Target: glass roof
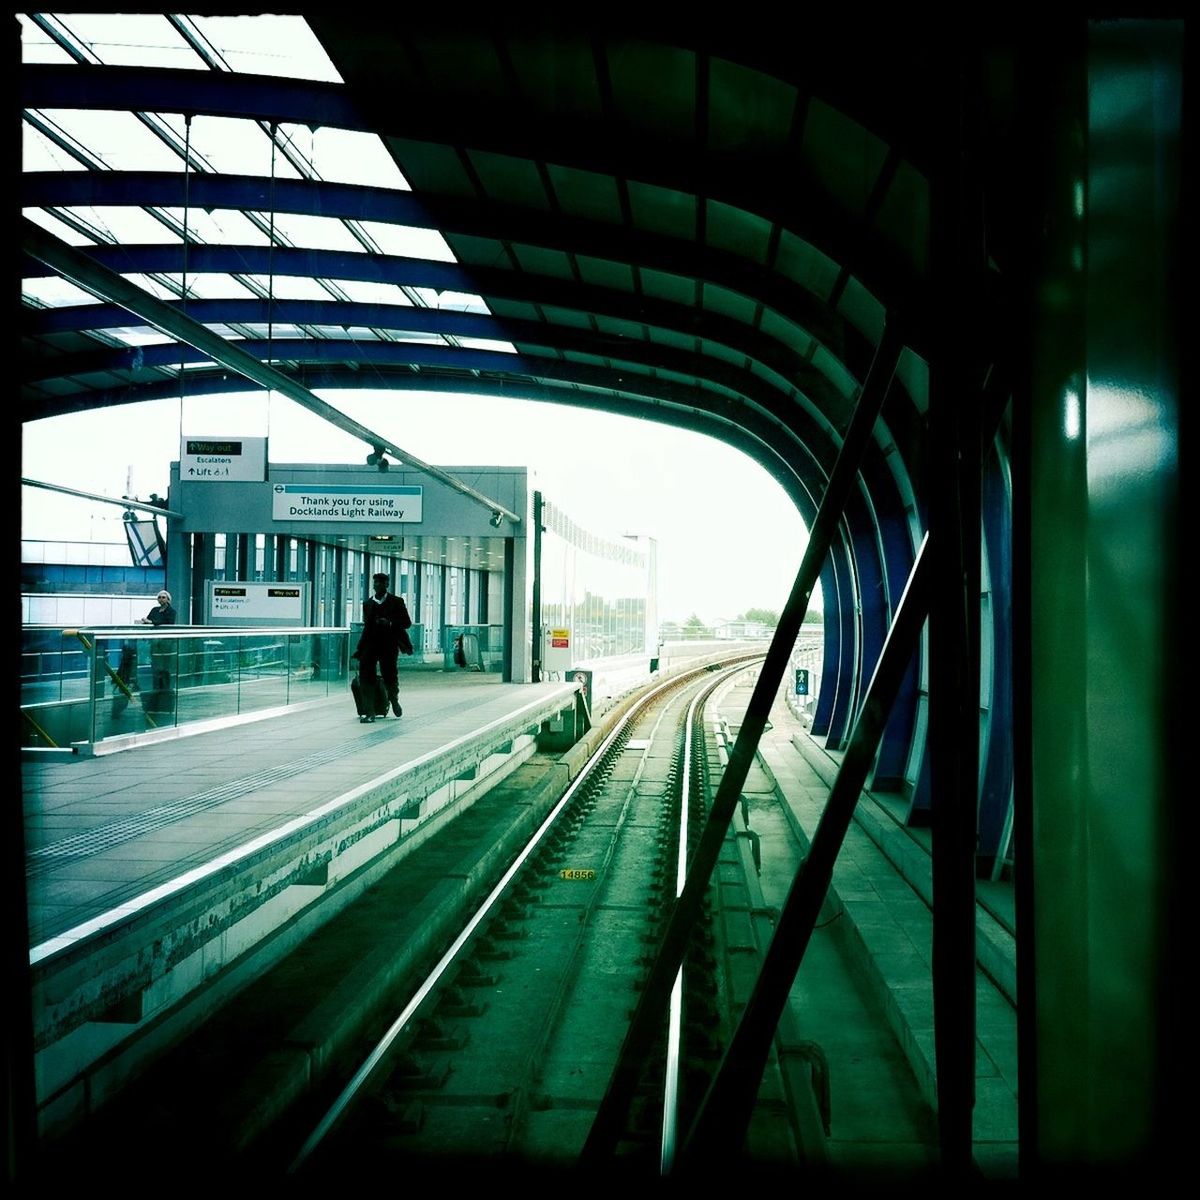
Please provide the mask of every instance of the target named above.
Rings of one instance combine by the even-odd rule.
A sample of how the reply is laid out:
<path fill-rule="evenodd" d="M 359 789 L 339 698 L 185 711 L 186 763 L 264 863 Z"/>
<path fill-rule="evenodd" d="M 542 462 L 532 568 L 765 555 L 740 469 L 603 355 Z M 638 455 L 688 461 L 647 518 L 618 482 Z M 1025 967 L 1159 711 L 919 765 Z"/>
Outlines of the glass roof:
<path fill-rule="evenodd" d="M 121 74 L 144 102 L 187 106 L 191 90 L 241 71 L 259 79 L 194 107 L 287 114 L 291 121 L 173 112 L 57 107 L 24 112 L 23 162 L 26 172 L 72 172 L 59 207 L 26 210 L 26 215 L 71 246 L 131 246 L 128 257 L 107 249 L 96 256 L 159 300 L 206 300 L 192 315 L 226 336 L 359 342 L 380 375 L 403 360 L 378 342 L 425 342 L 445 350 L 412 355 L 413 369 L 479 370 L 471 351 L 516 353 L 485 320 L 494 312 L 473 287 L 482 288 L 504 318 L 559 326 L 547 340 L 527 330 L 551 381 L 555 358 L 611 367 L 623 342 L 636 349 L 626 370 L 653 375 L 637 342 L 661 342 L 681 361 L 690 352 L 720 363 L 717 376 L 741 370 L 786 391 L 796 381 L 778 363 L 802 355 L 805 377 L 825 376 L 829 398 L 853 399 L 869 347 L 878 342 L 890 293 L 877 292 L 823 252 L 820 227 L 803 239 L 774 212 L 750 212 L 738 194 L 705 196 L 686 171 L 643 178 L 637 152 L 629 175 L 610 170 L 584 145 L 577 161 L 544 161 L 481 125 L 492 146 L 457 142 L 457 95 L 502 99 L 512 83 L 475 88 L 467 59 L 434 63 L 417 37 L 412 56 L 387 63 L 385 102 L 418 106 L 412 139 L 330 127 L 314 97 L 337 104 L 336 89 L 313 86 L 313 107 L 289 108 L 304 89 L 269 82 L 269 77 L 325 85 L 344 81 L 302 16 L 40 13 L 19 16 L 25 62 L 142 68 L 151 72 L 143 82 Z M 845 115 L 815 100 L 795 134 L 808 183 L 860 220 L 889 148 Z M 647 69 L 692 81 L 694 55 L 605 44 L 614 112 L 637 112 L 639 129 L 695 132 L 697 113 L 692 83 L 647 101 Z M 739 104 L 742 89 L 759 89 L 759 73 L 713 59 L 710 135 L 718 145 L 786 141 L 796 104 L 795 87 L 766 80 L 757 109 Z M 31 277 L 22 290 L 30 307 L 96 305 L 86 290 Z M 133 318 L 120 331 L 76 329 L 60 314 L 41 319 L 46 338 L 125 342 L 147 317 Z M 321 32 L 347 73 L 378 71 L 369 55 L 341 54 L 334 29 Z M 448 237 L 419 223 L 413 200 L 455 215 Z M 358 309 L 342 317 L 327 306 L 339 302 L 432 310 L 405 318 Z M 161 206 L 137 203 L 120 172 L 145 172 Z M 717 379 L 683 368 L 660 376 L 722 394 Z M 314 356 L 331 375 L 360 361 L 323 345 Z M 53 91 L 70 72 L 41 71 L 37 84 L 48 103 L 68 104 Z M 497 202 L 512 208 L 492 230 L 479 216 Z M 192 183 L 191 206 L 184 210 L 175 180 Z M 763 274 L 779 287 L 764 299 L 755 290 Z M 438 86 L 444 111 L 422 112 Z M 41 179 L 37 199 L 54 194 L 54 179 Z M 596 297 L 561 303 L 576 286 Z M 566 223 L 542 237 L 543 216 Z M 292 306 L 267 316 L 268 297 Z M 689 309 L 683 330 L 674 324 L 673 309 Z M 111 387 L 117 368 L 95 386 Z"/>
<path fill-rule="evenodd" d="M 235 208 L 80 204 L 24 209 L 27 217 L 69 245 L 181 245 L 185 223 L 189 245 L 246 247 L 223 271 L 187 269 L 188 298 L 231 301 L 272 296 L 278 300 L 354 302 L 451 309 L 488 315 L 481 297 L 393 283 L 323 279 L 289 273 L 264 274 L 262 257 L 247 261 L 251 249 L 274 246 L 452 262 L 456 258 L 439 232 L 375 220 L 356 221 L 304 213 Z M 182 113 L 49 109 L 24 112 L 23 165 L 25 172 L 129 171 L 307 180 L 399 191 L 411 190 L 387 148 L 376 134 L 348 130 L 197 114 L 186 124 Z M 26 63 L 85 64 L 246 73 L 325 83 L 343 82 L 302 17 L 274 15 L 222 17 L 124 13 L 19 14 L 23 59 Z M 463 340 L 428 332 L 382 331 L 338 325 L 284 324 L 279 320 L 270 327 L 275 339 L 315 337 L 345 341 L 408 341 L 463 345 Z M 57 308 L 98 303 L 87 291 L 53 276 L 24 280 L 23 301 L 32 307 Z M 183 274 L 178 271 L 125 272 L 122 276 L 158 299 L 174 301 L 182 294 Z M 119 328 L 81 332 L 102 344 L 150 345 L 169 340 L 133 319 Z M 214 317 L 209 327 L 228 337 L 267 336 L 266 324 Z M 473 345 L 513 351 L 509 343 L 472 340 Z"/>

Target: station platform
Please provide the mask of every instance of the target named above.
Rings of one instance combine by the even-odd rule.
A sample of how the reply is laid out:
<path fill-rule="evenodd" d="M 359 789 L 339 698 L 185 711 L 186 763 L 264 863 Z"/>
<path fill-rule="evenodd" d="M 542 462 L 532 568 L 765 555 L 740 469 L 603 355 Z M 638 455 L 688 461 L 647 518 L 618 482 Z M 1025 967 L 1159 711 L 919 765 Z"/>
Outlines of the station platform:
<path fill-rule="evenodd" d="M 22 761 L 37 1093 L 73 1110 L 101 1085 L 97 1073 L 134 1039 L 168 1039 L 187 1023 L 186 1001 L 205 989 L 205 1005 L 217 1002 L 210 980 L 232 992 L 270 956 L 279 957 L 347 905 L 446 821 L 457 802 L 493 786 L 542 747 L 566 747 L 580 735 L 585 723 L 576 683 L 507 684 L 488 674 L 401 673 L 401 715 L 360 724 L 350 692 L 291 708 L 284 713 L 100 756 Z M 157 1028 L 170 1012 L 176 1030 Z"/>
<path fill-rule="evenodd" d="M 282 715 L 94 758 L 36 760 L 22 763 L 31 947 L 48 955 L 56 944 L 111 926 L 186 874 L 222 862 L 222 855 L 257 838 L 268 837 L 382 775 L 445 756 L 455 743 L 494 728 L 506 733 L 511 718 L 567 703 L 577 688 L 559 683 L 514 685 L 501 683 L 493 676 L 413 672 L 402 677 L 402 718 L 387 717 L 365 726 L 358 721 L 350 693 L 298 707 Z"/>

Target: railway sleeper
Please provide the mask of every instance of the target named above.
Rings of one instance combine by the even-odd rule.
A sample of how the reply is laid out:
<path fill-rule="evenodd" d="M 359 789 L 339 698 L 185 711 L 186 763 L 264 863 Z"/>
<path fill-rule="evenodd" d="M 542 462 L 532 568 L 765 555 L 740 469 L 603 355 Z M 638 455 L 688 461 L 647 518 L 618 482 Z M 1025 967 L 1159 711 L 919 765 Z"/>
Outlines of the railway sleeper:
<path fill-rule="evenodd" d="M 511 959 L 514 953 L 511 949 L 497 945 L 491 936 L 485 935 L 478 937 L 472 947 L 472 956 L 485 961 L 494 961 Z"/>
<path fill-rule="evenodd" d="M 499 977 L 493 973 L 485 972 L 479 964 L 472 959 L 466 959 L 462 964 L 456 976 L 455 982 L 461 987 L 489 987 L 494 986 Z"/>
<path fill-rule="evenodd" d="M 438 1016 L 447 1017 L 464 1017 L 481 1015 L 489 1009 L 487 1002 L 468 1000 L 459 987 L 450 986 L 443 989 L 438 1000 L 435 1011 Z"/>
<path fill-rule="evenodd" d="M 496 918 L 489 927 L 488 936 L 503 941 L 521 940 L 528 937 L 528 932 L 523 929 L 515 928 L 508 920 L 501 916 Z"/>
<path fill-rule="evenodd" d="M 424 1065 L 415 1055 L 405 1053 L 394 1067 L 388 1082 L 389 1088 L 396 1092 L 413 1091 L 439 1091 L 443 1089 L 452 1071 L 452 1065 L 448 1059 L 440 1058 Z"/>
<path fill-rule="evenodd" d="M 436 1017 L 421 1019 L 414 1044 L 423 1050 L 457 1050 L 463 1048 L 469 1040 L 469 1036 L 459 1027 L 449 1027 Z"/>
<path fill-rule="evenodd" d="M 411 1134 L 420 1132 L 424 1123 L 425 1107 L 422 1102 L 403 1095 L 398 1095 L 390 1091 L 385 1091 L 382 1095 L 372 1098 L 370 1115 L 373 1124 L 394 1133 Z"/>

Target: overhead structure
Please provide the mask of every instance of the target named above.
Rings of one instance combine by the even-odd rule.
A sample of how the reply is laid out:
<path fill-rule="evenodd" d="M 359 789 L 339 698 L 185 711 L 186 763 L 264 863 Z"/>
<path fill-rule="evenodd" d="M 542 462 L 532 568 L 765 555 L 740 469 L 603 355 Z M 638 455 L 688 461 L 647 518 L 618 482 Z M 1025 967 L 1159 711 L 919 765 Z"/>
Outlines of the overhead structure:
<path fill-rule="evenodd" d="M 807 12 L 641 14 L 635 27 L 562 16 L 471 22 L 407 8 L 358 22 L 332 12 L 307 17 L 307 59 L 286 78 L 233 70 L 232 31 L 214 18 L 152 17 L 161 53 L 107 62 L 105 42 L 78 32 L 88 16 L 27 19 L 37 49 L 20 73 L 28 150 L 21 197 L 28 219 L 75 249 L 72 270 L 24 238 L 20 413 L 25 421 L 106 405 L 245 390 L 230 365 L 294 398 L 356 388 L 383 389 L 401 419 L 410 392 L 510 396 L 621 413 L 719 437 L 764 465 L 813 527 L 834 478 L 853 477 L 824 526 L 825 666 L 812 731 L 831 752 L 869 753 L 855 737 L 887 642 L 890 709 L 864 771 L 868 787 L 901 795 L 909 824 L 933 824 L 939 1081 L 944 1160 L 960 1166 L 970 1148 L 974 1080 L 971 907 L 975 880 L 1019 877 L 1023 1151 L 1032 1163 L 1136 1157 L 1157 1139 L 1170 1080 L 1170 894 L 1179 864 L 1170 838 L 1173 771 L 1151 753 L 1171 728 L 1173 610 L 1119 608 L 1115 597 L 1173 595 L 1180 328 L 1173 258 L 1181 223 L 1182 24 L 1042 20 L 1035 31 L 955 37 L 931 18 L 817 19 Z M 1120 629 L 1139 652 L 1120 736 L 1104 736 L 1100 637 Z M 920 552 L 930 620 L 903 660 L 890 633 Z M 78 113 L 119 115 L 131 139 L 121 154 L 88 145 Z M 154 297 L 154 305 L 62 287 L 112 276 Z M 1105 881 L 1134 879 L 1138 901 L 1095 907 Z M 354 142 L 353 166 L 331 151 L 338 137 Z M 402 451 L 356 425 L 376 453 Z M 873 406 L 861 441 L 854 420 L 865 399 Z M 1116 1062 L 1126 1087 L 1102 1086 Z M 1077 829 L 1111 832 L 1079 845 Z"/>

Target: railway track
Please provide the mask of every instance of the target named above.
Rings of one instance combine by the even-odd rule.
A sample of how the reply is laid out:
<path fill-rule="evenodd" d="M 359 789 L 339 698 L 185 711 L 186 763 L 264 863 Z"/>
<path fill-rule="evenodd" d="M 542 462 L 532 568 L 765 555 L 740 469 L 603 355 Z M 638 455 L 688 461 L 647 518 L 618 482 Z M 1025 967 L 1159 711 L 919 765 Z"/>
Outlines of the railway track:
<path fill-rule="evenodd" d="M 490 1171 L 568 1168 L 574 1164 L 604 1093 L 664 922 L 683 881 L 689 847 L 699 835 L 722 763 L 718 724 L 704 719 L 704 703 L 734 675 L 757 663 L 757 659 L 671 681 L 645 697 L 611 734 L 368 1053 L 291 1161 L 291 1175 L 315 1177 L 342 1171 L 349 1160 L 361 1171 L 382 1173 L 421 1161 L 451 1160 Z M 745 944 L 733 949 L 742 964 L 731 969 L 726 951 L 728 923 L 713 905 L 721 887 L 714 883 L 672 997 L 670 1021 L 649 1061 L 621 1146 L 621 1158 L 646 1173 L 665 1172 L 727 1038 L 736 973 L 747 971 Z M 755 875 L 753 858 L 731 833 L 729 869 Z"/>

